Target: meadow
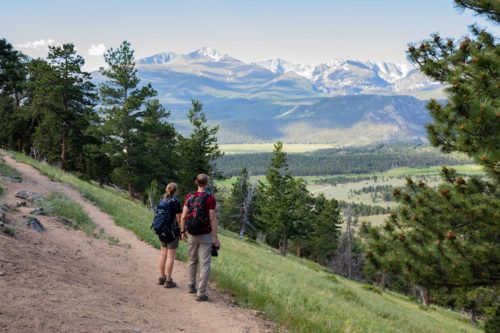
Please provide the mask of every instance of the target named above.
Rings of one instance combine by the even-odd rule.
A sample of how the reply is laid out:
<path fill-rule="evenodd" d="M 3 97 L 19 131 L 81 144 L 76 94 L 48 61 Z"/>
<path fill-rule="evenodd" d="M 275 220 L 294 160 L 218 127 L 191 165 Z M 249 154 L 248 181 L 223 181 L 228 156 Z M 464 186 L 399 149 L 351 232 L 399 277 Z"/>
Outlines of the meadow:
<path fill-rule="evenodd" d="M 333 198 L 337 200 L 342 201 L 393 208 L 398 205 L 394 200 L 386 201 L 380 196 L 374 199 L 370 193 L 361 193 L 355 194 L 355 192 L 371 186 L 387 186 L 396 187 L 403 186 L 406 182 L 406 177 L 410 177 L 416 181 L 421 180 L 425 182 L 430 186 L 436 186 L 441 182 L 440 173 L 442 166 L 432 166 L 415 168 L 405 167 L 395 168 L 382 172 L 378 172 L 362 174 L 354 174 L 323 176 L 301 176 L 308 184 L 308 188 L 311 193 L 316 195 L 323 194 L 329 199 Z M 480 175 L 485 173 L 479 165 L 470 164 L 451 166 L 459 173 L 466 175 Z M 388 214 L 379 214 L 381 215 L 362 216 L 358 218 L 360 222 L 368 222 L 372 224 L 379 225 L 383 223 Z M 217 181 L 217 185 L 224 194 L 231 188 L 232 184 L 236 181 L 236 177 L 230 177 L 223 180 Z M 251 176 L 251 181 L 256 184 L 259 181 L 265 181 L 263 174 L 258 176 Z M 341 183 L 333 185 L 327 182 L 333 180 L 342 180 Z"/>
<path fill-rule="evenodd" d="M 222 247 L 219 257 L 214 259 L 212 278 L 220 289 L 233 295 L 238 305 L 248 307 L 261 311 L 263 315 L 285 329 L 294 332 L 479 332 L 461 314 L 442 308 L 433 306 L 426 308 L 402 295 L 380 289 L 335 275 L 317 264 L 293 256 L 283 257 L 270 247 L 248 240 L 240 241 L 235 234 L 221 230 L 221 241 Z M 139 202 L 128 200 L 122 193 L 110 188 L 103 188 L 43 163 L 31 159 L 21 154 L 13 154 L 19 162 L 30 164 L 51 178 L 71 185 L 107 213 L 111 215 L 117 224 L 131 230 L 141 239 L 157 247 L 159 246 L 157 238 L 150 228 L 151 212 Z M 185 245 L 181 244 L 180 259 L 185 259 Z"/>
<path fill-rule="evenodd" d="M 253 144 L 224 144 L 218 145 L 224 153 L 230 155 L 236 154 L 259 153 L 268 153 L 272 152 L 274 147 L 274 143 L 257 143 Z M 301 153 L 310 152 L 322 149 L 336 148 L 339 145 L 329 144 L 284 144 L 285 150 L 290 153 Z"/>

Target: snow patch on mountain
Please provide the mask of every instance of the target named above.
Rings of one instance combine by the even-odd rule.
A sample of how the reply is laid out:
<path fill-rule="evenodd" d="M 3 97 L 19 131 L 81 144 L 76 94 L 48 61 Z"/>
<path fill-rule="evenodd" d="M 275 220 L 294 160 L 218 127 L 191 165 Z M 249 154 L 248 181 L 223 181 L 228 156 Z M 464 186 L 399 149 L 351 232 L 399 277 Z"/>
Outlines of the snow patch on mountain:
<path fill-rule="evenodd" d="M 167 64 L 178 56 L 178 54 L 171 52 L 163 52 L 165 53 L 160 53 L 152 56 L 140 59 L 138 61 L 139 64 Z"/>
<path fill-rule="evenodd" d="M 308 65 L 297 64 L 281 59 L 272 59 L 264 61 L 256 62 L 254 64 L 260 66 L 269 70 L 274 73 L 279 74 L 284 74 L 289 72 L 293 72 L 299 75 L 307 78 L 312 80 L 312 76 L 314 68 Z"/>

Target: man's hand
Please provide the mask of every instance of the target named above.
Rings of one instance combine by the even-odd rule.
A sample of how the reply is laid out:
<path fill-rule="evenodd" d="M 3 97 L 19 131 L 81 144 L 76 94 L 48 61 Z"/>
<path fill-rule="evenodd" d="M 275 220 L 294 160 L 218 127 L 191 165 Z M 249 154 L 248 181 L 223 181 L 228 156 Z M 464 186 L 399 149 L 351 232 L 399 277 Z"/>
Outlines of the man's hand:
<path fill-rule="evenodd" d="M 220 248 L 220 242 L 216 237 L 213 242 L 213 244 L 216 248 Z"/>
<path fill-rule="evenodd" d="M 183 231 L 180 236 L 183 241 L 187 241 L 186 222 L 188 214 L 188 207 L 186 206 L 184 206 L 180 220 L 180 230 Z"/>

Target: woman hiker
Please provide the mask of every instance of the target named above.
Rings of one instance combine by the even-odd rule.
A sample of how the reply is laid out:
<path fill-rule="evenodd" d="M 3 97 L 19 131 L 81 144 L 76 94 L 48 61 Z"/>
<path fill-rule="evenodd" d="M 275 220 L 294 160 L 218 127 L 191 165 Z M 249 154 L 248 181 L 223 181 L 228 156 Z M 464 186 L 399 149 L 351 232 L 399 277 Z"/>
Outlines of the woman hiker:
<path fill-rule="evenodd" d="M 182 210 L 180 202 L 175 195 L 178 190 L 176 183 L 170 182 L 165 189 L 165 193 L 159 204 L 158 208 L 162 208 L 168 212 L 167 217 L 169 219 L 168 223 L 172 226 L 171 229 L 173 234 L 172 239 L 168 240 L 160 235 L 159 238 L 161 244 L 159 262 L 159 270 L 160 276 L 157 284 L 164 285 L 165 288 L 172 288 L 178 286 L 172 279 L 172 273 L 176 251 L 179 244 L 180 232 L 179 226 Z"/>

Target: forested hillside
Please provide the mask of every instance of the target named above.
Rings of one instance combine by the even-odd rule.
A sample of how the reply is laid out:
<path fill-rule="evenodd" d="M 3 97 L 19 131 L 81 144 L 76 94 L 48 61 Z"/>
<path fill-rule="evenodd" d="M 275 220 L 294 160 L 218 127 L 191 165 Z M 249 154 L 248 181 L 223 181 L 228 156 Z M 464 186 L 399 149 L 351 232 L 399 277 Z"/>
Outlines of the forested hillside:
<path fill-rule="evenodd" d="M 140 83 L 135 66 L 134 51 L 128 42 L 124 42 L 116 49 L 110 48 L 104 55 L 107 67 L 101 71 L 102 81 L 97 87 L 91 80 L 90 73 L 83 71 L 84 60 L 72 43 L 49 47 L 48 58 L 30 59 L 15 49 L 4 38 L 0 40 L 0 147 L 16 150 L 58 166 L 64 170 L 76 172 L 81 178 L 97 180 L 100 184 L 111 183 L 127 190 L 130 197 L 155 200 L 163 184 L 174 179 L 180 184 L 183 191 L 188 191 L 195 175 L 202 172 L 216 176 L 213 161 L 221 155 L 217 145 L 217 127 L 208 127 L 202 104 L 194 99 L 185 120 L 190 131 L 184 136 L 179 134 L 169 119 L 169 114 L 156 97 L 157 93 L 150 83 Z"/>
<path fill-rule="evenodd" d="M 434 148 L 424 145 L 387 144 L 364 147 L 358 147 L 320 150 L 309 153 L 288 155 L 289 169 L 293 176 L 310 176 L 344 174 L 356 174 L 387 171 L 392 168 L 403 167 L 418 167 L 442 165 L 451 165 L 472 163 L 471 159 L 459 154 L 445 154 Z M 219 163 L 220 169 L 225 176 L 237 176 L 244 166 L 252 176 L 265 174 L 267 166 L 271 159 L 272 153 L 254 153 L 252 154 L 226 155 L 221 158 Z"/>

